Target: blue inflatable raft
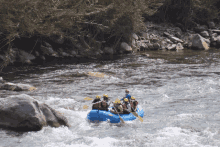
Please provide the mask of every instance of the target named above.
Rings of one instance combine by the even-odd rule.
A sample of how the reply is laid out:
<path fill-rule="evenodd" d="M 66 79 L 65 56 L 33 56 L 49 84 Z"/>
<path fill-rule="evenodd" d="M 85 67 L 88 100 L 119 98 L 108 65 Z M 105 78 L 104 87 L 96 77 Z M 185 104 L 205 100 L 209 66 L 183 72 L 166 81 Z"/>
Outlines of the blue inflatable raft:
<path fill-rule="evenodd" d="M 90 111 L 87 116 L 87 119 L 91 122 L 108 121 L 109 119 L 110 123 L 118 123 L 120 122 L 120 118 L 119 118 L 118 114 L 114 114 L 110 112 L 110 107 L 108 111 L 100 110 L 95 109 Z M 129 114 L 120 114 L 121 118 L 125 121 L 131 121 L 136 119 L 136 117 L 131 113 Z M 136 111 L 138 115 L 142 117 L 144 116 L 144 112 L 142 108 L 140 107 L 142 106 L 138 106 L 137 111 Z"/>

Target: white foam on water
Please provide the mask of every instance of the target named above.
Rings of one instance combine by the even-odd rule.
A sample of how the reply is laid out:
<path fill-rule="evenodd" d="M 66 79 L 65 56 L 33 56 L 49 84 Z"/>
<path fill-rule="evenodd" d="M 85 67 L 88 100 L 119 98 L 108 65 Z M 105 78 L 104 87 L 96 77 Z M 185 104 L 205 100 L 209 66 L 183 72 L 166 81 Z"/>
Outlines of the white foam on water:
<path fill-rule="evenodd" d="M 59 98 L 51 97 L 47 97 L 46 101 L 45 99 L 44 102 L 44 103 L 48 104 L 50 106 L 60 107 L 67 106 L 65 107 L 72 105 L 73 105 L 77 102 L 73 99 L 67 98 L 61 98 L 63 99 Z"/>
<path fill-rule="evenodd" d="M 178 114 L 176 117 L 176 119 L 184 120 L 185 119 L 189 119 L 202 118 L 204 117 L 202 114 L 196 113 L 189 114 L 185 113 L 181 114 Z"/>
<path fill-rule="evenodd" d="M 52 143 L 57 144 L 61 144 L 65 143 L 66 144 L 74 138 L 78 137 L 77 136 L 76 133 L 72 132 L 69 128 L 65 127 L 53 128 L 49 127 L 45 127 L 41 130 L 36 132 L 28 132 L 27 134 L 23 135 L 21 139 L 19 139 L 17 146 L 18 147 L 31 147 L 29 146 L 38 147 L 47 146 L 47 145 Z"/>
<path fill-rule="evenodd" d="M 206 145 L 201 144 L 200 140 L 201 138 L 197 132 L 192 132 L 189 130 L 184 129 L 177 127 L 167 127 L 163 129 L 158 131 L 157 133 L 152 135 L 150 134 L 146 135 L 149 136 L 150 140 L 149 139 L 145 145 L 147 146 L 158 147 L 156 146 L 167 147 L 205 147 L 209 147 Z M 212 147 L 214 147 L 213 145 Z"/>
<path fill-rule="evenodd" d="M 114 146 L 112 144 L 118 141 L 118 140 L 108 137 L 104 138 L 90 137 L 89 138 L 93 140 L 93 143 L 89 146 L 96 147 L 109 147 Z"/>

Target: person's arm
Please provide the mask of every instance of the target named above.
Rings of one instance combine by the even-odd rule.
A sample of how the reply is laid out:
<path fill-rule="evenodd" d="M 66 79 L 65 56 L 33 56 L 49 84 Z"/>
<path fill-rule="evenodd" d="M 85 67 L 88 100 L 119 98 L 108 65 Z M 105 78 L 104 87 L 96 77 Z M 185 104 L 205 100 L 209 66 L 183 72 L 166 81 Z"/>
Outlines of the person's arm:
<path fill-rule="evenodd" d="M 125 109 L 129 112 L 131 112 L 131 105 L 129 104 L 127 104 L 127 109 Z"/>
<path fill-rule="evenodd" d="M 123 113 L 123 108 L 121 104 L 119 107 L 118 105 L 118 109 L 121 111 L 117 113 Z"/>

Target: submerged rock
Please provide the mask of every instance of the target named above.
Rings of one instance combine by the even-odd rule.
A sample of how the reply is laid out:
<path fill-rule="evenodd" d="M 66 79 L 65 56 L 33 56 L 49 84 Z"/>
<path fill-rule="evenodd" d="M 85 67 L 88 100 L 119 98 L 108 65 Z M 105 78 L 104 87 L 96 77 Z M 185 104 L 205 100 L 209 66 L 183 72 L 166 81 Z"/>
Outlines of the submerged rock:
<path fill-rule="evenodd" d="M 16 84 L 8 82 L 3 82 L 5 83 L 0 84 L 0 90 L 4 90 L 19 91 L 29 91 L 36 90 L 36 88 L 31 85 L 27 84 L 22 84 L 20 83 Z"/>
<path fill-rule="evenodd" d="M 23 94 L 19 95 L 11 96 L 9 97 L 0 99 L 0 126 L 3 128 L 9 128 L 14 130 L 25 131 L 37 131 L 48 125 L 54 127 L 58 127 L 62 125 L 66 126 L 70 126 L 69 125 L 66 118 L 60 113 L 56 111 L 47 105 L 45 104 L 41 104 L 33 98 L 30 96 Z"/>

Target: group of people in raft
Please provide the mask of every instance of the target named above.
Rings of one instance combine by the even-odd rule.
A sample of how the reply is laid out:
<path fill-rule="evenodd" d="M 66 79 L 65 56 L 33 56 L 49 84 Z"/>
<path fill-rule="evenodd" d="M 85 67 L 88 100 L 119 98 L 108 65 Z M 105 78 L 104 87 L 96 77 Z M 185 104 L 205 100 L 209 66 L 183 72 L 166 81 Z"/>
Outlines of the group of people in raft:
<path fill-rule="evenodd" d="M 129 114 L 131 112 L 135 112 L 137 108 L 138 103 L 134 97 L 130 95 L 128 90 L 126 88 L 125 93 L 125 97 L 120 100 L 118 99 L 115 100 L 115 102 L 111 102 L 113 103 L 113 108 L 109 111 L 115 114 Z M 100 96 L 96 96 L 92 103 L 93 103 L 92 109 L 95 109 L 108 111 L 108 109 L 111 103 L 108 96 L 109 95 L 105 94 L 103 95 L 103 99 L 102 101 Z"/>

